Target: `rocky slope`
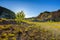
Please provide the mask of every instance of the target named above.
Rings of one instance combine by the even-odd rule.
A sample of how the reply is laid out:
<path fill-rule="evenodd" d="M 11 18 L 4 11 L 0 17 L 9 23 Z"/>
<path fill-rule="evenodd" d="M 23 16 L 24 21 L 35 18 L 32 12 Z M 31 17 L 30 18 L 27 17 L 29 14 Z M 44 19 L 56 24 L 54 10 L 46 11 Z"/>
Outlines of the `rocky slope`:
<path fill-rule="evenodd" d="M 51 12 L 46 11 L 42 13 L 39 13 L 41 14 L 37 16 L 37 18 L 43 21 L 51 21 L 49 20 L 54 21 L 60 21 L 60 10 L 55 11 Z"/>

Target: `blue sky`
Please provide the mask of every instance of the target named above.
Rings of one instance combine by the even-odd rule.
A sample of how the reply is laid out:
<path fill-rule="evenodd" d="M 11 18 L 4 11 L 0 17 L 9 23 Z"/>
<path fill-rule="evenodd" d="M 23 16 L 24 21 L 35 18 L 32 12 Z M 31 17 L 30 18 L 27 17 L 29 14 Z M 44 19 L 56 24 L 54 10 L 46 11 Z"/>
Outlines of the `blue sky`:
<path fill-rule="evenodd" d="M 0 6 L 6 7 L 7 8 L 15 12 L 16 13 L 19 11 L 23 10 L 27 18 L 28 17 L 33 17 L 38 16 L 41 12 L 48 11 L 55 11 L 59 9 L 60 9 L 60 0 L 0 0 Z"/>

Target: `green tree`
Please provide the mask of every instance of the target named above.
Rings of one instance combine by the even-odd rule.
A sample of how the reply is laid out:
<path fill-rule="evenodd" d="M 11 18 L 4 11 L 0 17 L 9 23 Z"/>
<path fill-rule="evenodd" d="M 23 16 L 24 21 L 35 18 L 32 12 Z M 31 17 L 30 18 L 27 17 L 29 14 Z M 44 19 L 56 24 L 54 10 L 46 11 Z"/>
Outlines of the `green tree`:
<path fill-rule="evenodd" d="M 16 14 L 16 16 L 18 23 L 20 23 L 22 19 L 23 20 L 25 17 L 25 15 L 23 11 L 19 12 Z"/>

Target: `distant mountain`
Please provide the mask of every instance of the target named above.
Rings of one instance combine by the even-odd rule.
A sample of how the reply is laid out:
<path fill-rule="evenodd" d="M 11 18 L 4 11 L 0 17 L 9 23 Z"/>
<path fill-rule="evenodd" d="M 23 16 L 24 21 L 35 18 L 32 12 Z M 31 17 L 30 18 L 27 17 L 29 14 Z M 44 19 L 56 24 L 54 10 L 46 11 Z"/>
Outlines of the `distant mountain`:
<path fill-rule="evenodd" d="M 37 16 L 37 19 L 40 19 L 42 21 L 60 21 L 60 10 L 56 10 L 58 11 L 49 12 L 47 11 L 40 13 L 41 14 Z"/>

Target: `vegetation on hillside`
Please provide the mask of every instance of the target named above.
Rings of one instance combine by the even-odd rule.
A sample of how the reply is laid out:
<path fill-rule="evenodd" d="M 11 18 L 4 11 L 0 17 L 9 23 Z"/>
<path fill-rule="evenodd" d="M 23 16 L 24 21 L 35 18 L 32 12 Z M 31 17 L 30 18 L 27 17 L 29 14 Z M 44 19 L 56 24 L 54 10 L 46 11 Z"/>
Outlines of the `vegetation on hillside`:
<path fill-rule="evenodd" d="M 4 25 L 0 25 L 0 40 L 60 40 L 60 31 L 59 33 L 60 29 L 60 24 L 59 26 L 60 22 L 39 22 L 41 23 L 37 22 L 32 22 L 24 20 L 21 21 L 24 21 L 20 24 L 14 24 L 16 25 L 12 24 Z"/>
<path fill-rule="evenodd" d="M 18 14 L 14 14 L 14 15 L 14 18 L 13 19 L 9 19 L 5 18 L 4 17 L 0 18 L 0 40 L 60 40 L 60 22 L 53 22 L 55 21 L 60 21 L 59 18 L 60 20 L 60 14 L 59 16 L 60 12 L 60 11 L 55 12 L 51 13 L 53 12 L 44 11 L 46 12 L 40 14 L 38 17 L 26 18 L 25 19 L 25 15 L 23 11 L 20 12 L 16 13 Z M 12 17 L 13 17 L 13 16 L 11 16 L 9 16 L 10 15 L 9 13 L 9 15 L 7 16 Z M 11 12 L 11 15 L 12 15 L 12 14 Z M 1 13 L 1 10 L 0 12 Z M 5 12 L 5 11 L 4 10 L 4 12 Z M 1 14 L 0 15 L 1 17 Z M 4 13 L 4 15 L 5 15 L 5 14 Z M 52 15 L 53 15 L 53 16 L 52 17 Z M 55 19 L 55 17 L 56 17 L 56 18 Z M 53 21 L 52 20 L 53 18 Z M 45 21 L 45 22 L 44 23 L 44 21 Z"/>
<path fill-rule="evenodd" d="M 36 17 L 42 21 L 53 21 L 57 22 L 60 21 L 60 10 L 55 11 L 49 12 L 47 11 L 40 13 L 41 14 Z"/>
<path fill-rule="evenodd" d="M 12 19 L 15 19 L 15 13 L 12 11 L 4 7 L 1 7 L 0 5 L 0 18 Z"/>

